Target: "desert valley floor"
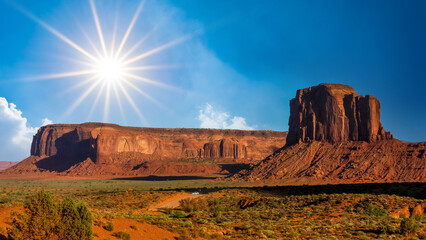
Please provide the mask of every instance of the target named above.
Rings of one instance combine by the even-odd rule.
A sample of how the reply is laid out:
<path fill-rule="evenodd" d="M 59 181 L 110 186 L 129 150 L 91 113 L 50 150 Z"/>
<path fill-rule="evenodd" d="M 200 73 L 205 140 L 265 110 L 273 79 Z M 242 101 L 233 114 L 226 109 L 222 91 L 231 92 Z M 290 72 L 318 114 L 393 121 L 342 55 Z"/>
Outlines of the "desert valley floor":
<path fill-rule="evenodd" d="M 424 191 L 426 187 L 424 183 L 394 183 L 280 186 L 269 186 L 244 182 L 218 181 L 195 176 L 183 178 L 163 177 L 151 178 L 105 180 L 85 179 L 42 179 L 0 180 L 1 187 L 0 208 L 0 232 L 6 240 L 7 228 L 11 228 L 10 215 L 12 211 L 22 212 L 25 201 L 42 189 L 50 192 L 58 199 L 71 197 L 78 201 L 85 201 L 93 215 L 94 239 L 127 239 L 118 237 L 117 232 L 126 232 L 134 239 L 360 239 L 422 239 L 426 237 L 426 223 L 423 210 L 426 206 Z M 412 229 L 406 229 L 400 223 L 412 218 Z"/>

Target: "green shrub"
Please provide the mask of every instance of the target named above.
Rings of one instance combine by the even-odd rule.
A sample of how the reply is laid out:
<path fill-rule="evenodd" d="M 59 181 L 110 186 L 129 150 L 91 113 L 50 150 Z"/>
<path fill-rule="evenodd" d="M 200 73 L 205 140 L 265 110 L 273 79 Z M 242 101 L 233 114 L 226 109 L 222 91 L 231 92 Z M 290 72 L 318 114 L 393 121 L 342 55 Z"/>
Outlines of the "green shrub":
<path fill-rule="evenodd" d="M 378 223 L 377 230 L 383 233 L 392 233 L 394 230 L 391 224 L 386 220 L 384 221 L 382 221 Z"/>
<path fill-rule="evenodd" d="M 173 211 L 171 216 L 174 218 L 185 218 L 189 215 L 183 211 L 179 211 L 179 210 L 177 211 Z"/>
<path fill-rule="evenodd" d="M 193 199 L 187 198 L 189 199 L 183 199 L 179 201 L 180 208 L 184 211 L 187 212 L 192 212 L 201 210 L 205 209 L 206 205 L 204 202 L 197 199 Z"/>
<path fill-rule="evenodd" d="M 4 197 L 0 199 L 0 204 L 8 203 L 12 201 L 12 199 L 7 197 Z"/>
<path fill-rule="evenodd" d="M 220 199 L 216 198 L 212 199 L 209 199 L 209 203 L 210 212 L 214 214 L 213 215 L 214 217 L 218 217 L 223 210 L 223 207 L 220 201 Z"/>
<path fill-rule="evenodd" d="M 77 207 L 78 216 L 80 220 L 78 226 L 78 236 L 80 236 L 80 239 L 92 239 L 93 237 L 93 231 L 92 226 L 93 218 L 91 213 L 88 208 L 84 203 L 80 203 Z"/>
<path fill-rule="evenodd" d="M 117 238 L 125 240 L 129 240 L 131 239 L 131 235 L 127 232 L 123 231 L 120 231 L 113 234 L 113 236 Z"/>
<path fill-rule="evenodd" d="M 51 193 L 43 191 L 40 191 L 24 205 L 25 210 L 25 214 L 13 213 L 12 216 L 12 228 L 8 230 L 9 239 L 57 239 L 57 231 L 56 227 L 59 221 L 58 207 Z"/>
<path fill-rule="evenodd" d="M 50 192 L 40 191 L 25 204 L 25 214 L 13 213 L 12 216 L 12 228 L 8 229 L 8 235 L 10 239 L 24 239 L 33 240 L 45 239 L 54 240 L 58 239 L 65 240 L 93 240 L 92 221 L 91 213 L 84 204 L 76 205 L 73 199 L 69 198 L 64 199 L 59 206 L 55 202 L 55 200 Z"/>
<path fill-rule="evenodd" d="M 75 220 L 79 218 L 76 205 L 73 199 L 69 198 L 65 198 L 61 203 L 60 208 L 60 212 L 61 220 L 58 226 L 59 235 L 64 236 L 64 240 L 68 240 L 77 239 L 78 237 L 78 229 L 79 221 Z"/>
<path fill-rule="evenodd" d="M 401 221 L 400 226 L 400 231 L 401 233 L 406 235 L 408 234 L 412 234 L 416 232 L 420 229 L 419 223 L 413 218 L 405 218 Z"/>
<path fill-rule="evenodd" d="M 105 227 L 104 225 L 104 229 L 108 231 L 113 231 L 114 230 L 114 226 L 112 222 L 109 222 Z"/>
<path fill-rule="evenodd" d="M 377 206 L 373 204 L 369 204 L 365 209 L 363 213 L 363 214 L 368 216 L 379 217 L 386 216 L 390 213 L 388 211 Z"/>

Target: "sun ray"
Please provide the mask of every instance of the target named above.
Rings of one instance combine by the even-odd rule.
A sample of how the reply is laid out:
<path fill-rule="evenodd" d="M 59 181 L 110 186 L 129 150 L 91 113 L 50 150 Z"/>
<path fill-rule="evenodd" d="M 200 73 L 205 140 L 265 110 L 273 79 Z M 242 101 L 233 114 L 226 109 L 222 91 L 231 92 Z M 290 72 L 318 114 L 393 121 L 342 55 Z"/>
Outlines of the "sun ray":
<path fill-rule="evenodd" d="M 105 43 L 103 35 L 101 26 L 100 25 L 99 19 L 96 8 L 94 1 L 95 0 L 89 0 L 89 1 L 91 8 L 93 16 L 96 26 L 99 37 L 104 54 L 105 58 L 107 56 L 107 52 Z"/>
<path fill-rule="evenodd" d="M 182 66 L 181 65 L 175 64 L 171 64 L 167 65 L 150 65 L 144 66 L 128 67 L 124 67 L 123 70 L 126 71 L 131 71 L 148 70 L 166 69 L 178 68 Z"/>
<path fill-rule="evenodd" d="M 111 86 L 111 82 L 108 82 L 107 85 L 106 93 L 105 98 L 104 112 L 103 121 L 106 122 L 108 121 L 109 109 L 110 94 Z"/>
<path fill-rule="evenodd" d="M 146 78 L 142 77 L 132 74 L 124 72 L 123 75 L 124 75 L 130 78 L 141 81 L 145 83 L 147 83 L 153 85 L 159 86 L 165 88 L 176 88 L 173 86 L 169 85 L 159 82 Z"/>
<path fill-rule="evenodd" d="M 123 64 L 126 65 L 132 63 L 141 59 L 147 57 L 151 55 L 159 52 L 176 45 L 181 43 L 188 39 L 193 35 L 191 34 L 189 34 L 184 36 L 169 42 L 165 44 L 148 51 L 142 54 L 124 62 Z"/>
<path fill-rule="evenodd" d="M 126 89 L 124 88 L 120 82 L 117 82 L 123 94 L 126 98 L 134 110 L 140 118 L 140 119 L 143 123 L 147 125 L 147 121 L 144 116 L 135 103 L 128 93 Z"/>
<path fill-rule="evenodd" d="M 151 29 L 149 33 L 145 34 L 145 36 L 140 40 L 129 50 L 123 55 L 120 57 L 120 61 L 122 61 L 127 58 L 130 54 L 134 52 L 134 50 L 138 47 L 147 39 L 155 32 L 157 28 L 163 24 L 168 19 L 174 14 L 174 11 L 166 17 L 164 18 L 159 22 Z"/>
<path fill-rule="evenodd" d="M 123 79 L 124 84 L 125 83 L 148 99 L 164 110 L 168 111 L 170 110 L 163 105 L 148 94 L 127 80 L 125 79 Z"/>
<path fill-rule="evenodd" d="M 121 100 L 119 96 L 119 94 L 117 89 L 118 88 L 114 86 L 113 88 L 115 95 L 119 108 L 121 116 L 124 122 L 126 122 L 126 121 L 122 105 Z"/>
<path fill-rule="evenodd" d="M 37 17 L 25 9 L 21 6 L 14 2 L 11 2 L 11 4 L 25 15 L 41 26 L 60 39 L 72 47 L 88 57 L 95 61 L 99 61 L 96 58 L 85 50 L 75 43 L 58 31 Z"/>
<path fill-rule="evenodd" d="M 94 80 L 99 77 L 97 76 L 93 76 L 89 78 L 75 85 L 74 85 L 71 87 L 61 92 L 61 94 L 65 94 L 74 90 L 89 83 L 94 81 Z"/>
<path fill-rule="evenodd" d="M 119 13 L 118 8 L 118 3 L 117 1 L 116 7 L 115 18 L 114 23 L 112 36 L 110 50 L 109 56 L 113 58 L 115 45 L 117 30 L 118 20 Z"/>
<path fill-rule="evenodd" d="M 102 58 L 102 54 L 101 53 L 92 40 L 84 29 L 79 25 L 79 27 L 82 32 L 82 33 L 85 37 L 92 48 L 95 52 L 98 58 L 98 59 Z"/>
<path fill-rule="evenodd" d="M 143 75 L 144 71 L 175 68 L 183 66 L 176 64 L 154 65 L 142 64 L 138 61 L 163 51 L 179 44 L 194 36 L 196 32 L 188 34 L 152 48 L 145 48 L 142 53 L 138 49 L 157 29 L 160 25 L 168 19 L 174 12 L 159 21 L 134 45 L 129 49 L 130 36 L 137 31 L 137 23 L 145 6 L 146 0 L 138 0 L 140 1 L 123 36 L 117 36 L 117 32 L 120 34 L 118 0 L 113 21 L 111 26 L 100 21 L 103 16 L 98 13 L 103 13 L 102 8 L 97 8 L 94 0 L 88 0 L 91 12 L 90 16 L 96 29 L 94 34 L 99 36 L 92 36 L 92 32 L 87 32 L 83 26 L 76 17 L 75 21 L 86 41 L 82 47 L 51 26 L 17 4 L 11 3 L 29 18 L 80 53 L 85 56 L 83 60 L 63 57 L 64 60 L 85 66 L 80 71 L 64 72 L 32 77 L 24 80 L 53 80 L 65 78 L 79 77 L 76 82 L 60 94 L 63 94 L 84 86 L 82 93 L 65 112 L 65 116 L 69 115 L 92 94 L 95 98 L 88 116 L 90 121 L 97 107 L 103 108 L 103 121 L 108 122 L 109 112 L 114 113 L 112 107 L 119 108 L 122 119 L 126 122 L 125 110 L 129 104 L 143 123 L 148 124 L 146 119 L 133 97 L 129 93 L 141 95 L 160 108 L 170 112 L 166 107 L 146 92 L 144 85 L 148 84 L 160 87 L 182 91 L 180 88 L 158 81 L 153 80 Z M 104 107 L 100 102 L 105 98 Z M 105 32 L 113 35 L 104 36 Z M 112 27 L 111 31 L 106 27 Z M 82 79 L 86 75 L 92 75 Z M 98 7 L 102 4 L 98 2 Z"/>
<path fill-rule="evenodd" d="M 86 70 L 84 71 L 79 71 L 62 73 L 45 75 L 32 77 L 26 78 L 23 80 L 30 81 L 49 80 L 54 79 L 71 77 L 85 75 L 96 73 L 96 71 L 94 70 Z"/>
<path fill-rule="evenodd" d="M 116 53 L 116 57 L 118 57 L 128 38 L 136 22 L 136 21 L 140 14 L 142 10 L 146 0 L 142 0 L 139 4 L 139 5 L 134 15 L 128 28 L 127 29 L 125 34 L 120 44 Z"/>
<path fill-rule="evenodd" d="M 99 101 L 104 88 L 105 88 L 105 82 L 103 82 L 102 85 L 97 94 L 94 102 L 91 108 L 90 112 L 88 116 L 88 120 L 90 120 L 92 117 L 94 110 L 97 105 Z"/>
<path fill-rule="evenodd" d="M 130 54 L 134 52 L 134 50 L 138 47 L 149 37 L 150 33 L 147 34 L 141 39 L 128 51 L 126 53 L 120 57 L 120 61 L 122 61 L 126 59 Z"/>
<path fill-rule="evenodd" d="M 76 24 L 76 25 L 79 29 L 92 48 L 98 58 L 98 59 L 102 57 L 102 55 L 99 50 L 95 45 L 91 38 L 90 37 L 87 32 L 83 27 L 81 24 L 81 23 L 73 13 L 71 12 L 73 19 Z"/>
<path fill-rule="evenodd" d="M 84 65 L 91 68 L 95 68 L 96 66 L 95 64 L 88 62 L 77 59 L 66 57 L 61 56 L 60 58 L 66 60 L 70 62 L 78 63 L 79 64 Z"/>
<path fill-rule="evenodd" d="M 70 108 L 66 111 L 65 116 L 69 116 L 74 110 L 75 108 L 79 106 L 84 99 L 90 94 L 101 81 L 100 80 L 98 81 L 93 83 L 91 87 L 86 90 L 74 103 Z"/>

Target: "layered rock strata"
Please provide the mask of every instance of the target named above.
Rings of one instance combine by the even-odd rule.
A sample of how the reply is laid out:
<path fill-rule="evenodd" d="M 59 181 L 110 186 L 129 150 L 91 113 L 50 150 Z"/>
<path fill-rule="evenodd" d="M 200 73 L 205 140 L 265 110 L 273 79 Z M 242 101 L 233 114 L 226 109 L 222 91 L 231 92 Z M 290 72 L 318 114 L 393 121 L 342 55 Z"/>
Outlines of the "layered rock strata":
<path fill-rule="evenodd" d="M 304 89 L 298 90 L 295 98 L 290 101 L 289 131 L 286 146 L 272 154 L 258 164 L 253 166 L 234 175 L 229 179 L 254 181 L 261 180 L 278 180 L 293 184 L 343 183 L 364 182 L 413 181 L 426 182 L 426 142 L 416 143 L 406 143 L 396 139 L 388 132 L 386 132 L 380 122 L 380 103 L 377 98 L 369 95 L 364 97 L 357 94 L 352 87 L 339 84 L 320 84 L 320 85 Z"/>
<path fill-rule="evenodd" d="M 365 141 L 372 142 L 387 139 L 392 139 L 393 137 L 390 133 L 385 131 L 380 122 L 380 103 L 377 98 L 370 95 L 360 96 L 349 86 L 338 84 L 320 84 L 320 85 L 308 88 L 298 90 L 295 98 L 290 101 L 289 133 L 287 139 L 287 145 L 316 140 L 319 141 L 327 141 L 332 143 L 348 141 Z"/>
<path fill-rule="evenodd" d="M 391 140 L 384 140 L 371 143 L 363 141 L 351 141 L 339 143 L 331 143 L 324 141 L 315 141 L 308 143 L 301 143 L 285 147 L 249 169 L 243 170 L 232 177 L 231 180 L 245 180 L 249 181 L 268 180 L 278 180 L 295 184 L 351 183 L 366 182 L 422 182 L 426 181 L 426 142 L 418 143 L 405 143 L 396 139 Z"/>
<path fill-rule="evenodd" d="M 72 175 L 135 175 L 164 174 L 164 175 L 217 173 L 226 170 L 218 163 L 237 164 L 250 163 L 254 161 L 259 161 L 284 145 L 286 136 L 286 132 L 201 129 L 171 129 L 124 127 L 111 124 L 94 123 L 74 124 L 58 124 L 41 127 L 33 139 L 31 150 L 31 157 L 5 172 L 10 174 L 14 173 L 35 172 L 39 171 L 60 172 Z"/>

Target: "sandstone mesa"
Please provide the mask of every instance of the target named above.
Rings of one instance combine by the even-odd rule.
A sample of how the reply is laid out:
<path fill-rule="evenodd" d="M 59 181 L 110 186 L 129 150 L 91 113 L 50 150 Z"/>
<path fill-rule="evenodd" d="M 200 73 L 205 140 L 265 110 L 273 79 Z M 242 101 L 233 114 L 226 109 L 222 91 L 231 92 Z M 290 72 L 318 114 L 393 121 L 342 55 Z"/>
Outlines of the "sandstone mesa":
<path fill-rule="evenodd" d="M 125 127 L 113 124 L 93 123 L 85 123 L 83 124 L 57 124 L 41 127 L 33 139 L 30 157 L 24 160 L 17 165 L 2 172 L 7 175 L 18 174 L 58 173 L 62 175 L 81 176 L 120 176 L 175 175 L 188 175 L 230 172 L 238 170 L 239 165 L 247 164 L 263 159 L 281 147 L 285 142 L 286 132 L 262 131 L 226 130 L 212 129 L 172 129 Z"/>

